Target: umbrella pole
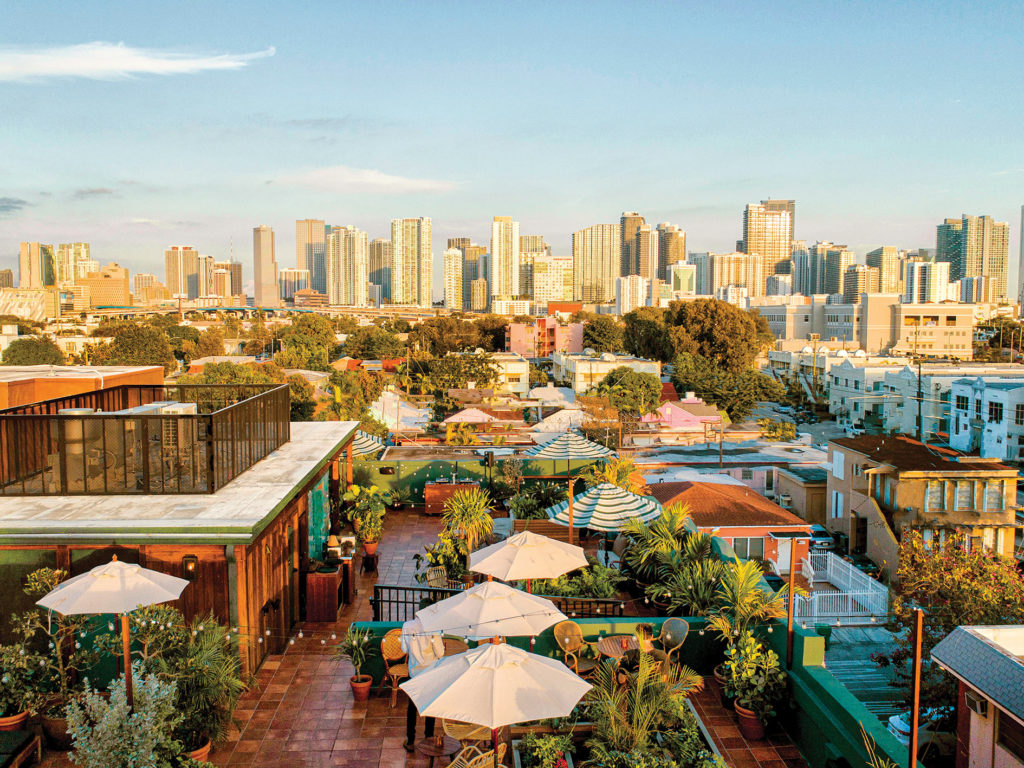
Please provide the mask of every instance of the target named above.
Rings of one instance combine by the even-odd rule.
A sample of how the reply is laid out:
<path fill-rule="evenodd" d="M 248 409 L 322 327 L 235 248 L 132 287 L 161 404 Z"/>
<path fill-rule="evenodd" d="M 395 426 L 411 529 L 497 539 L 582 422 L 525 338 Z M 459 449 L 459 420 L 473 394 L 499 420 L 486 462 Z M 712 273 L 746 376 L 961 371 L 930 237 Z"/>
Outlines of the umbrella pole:
<path fill-rule="evenodd" d="M 130 657 L 130 642 L 128 613 L 122 613 L 120 618 L 121 622 L 121 634 L 124 663 L 126 696 L 127 704 L 130 710 L 133 706 L 133 692 L 132 669 Z"/>
<path fill-rule="evenodd" d="M 532 579 L 528 578 L 527 581 L 527 590 L 528 594 L 532 594 Z"/>
<path fill-rule="evenodd" d="M 573 543 L 573 486 L 571 477 L 568 481 L 568 515 L 569 519 L 568 532 L 568 542 L 571 546 Z"/>
<path fill-rule="evenodd" d="M 498 729 L 492 728 L 492 744 L 493 764 L 494 768 L 498 768 L 497 748 L 498 744 Z"/>

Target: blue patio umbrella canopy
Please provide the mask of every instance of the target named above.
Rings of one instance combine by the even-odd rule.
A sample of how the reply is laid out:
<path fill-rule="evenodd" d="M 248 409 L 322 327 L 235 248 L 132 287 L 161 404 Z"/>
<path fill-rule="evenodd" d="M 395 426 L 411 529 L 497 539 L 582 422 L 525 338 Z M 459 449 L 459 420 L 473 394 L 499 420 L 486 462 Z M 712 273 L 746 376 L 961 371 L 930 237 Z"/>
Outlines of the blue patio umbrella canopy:
<path fill-rule="evenodd" d="M 661 504 L 652 497 L 637 495 L 624 490 L 610 483 L 601 483 L 574 497 L 571 522 L 574 527 L 586 528 L 603 531 L 618 531 L 622 529 L 626 521 L 632 518 L 639 518 L 647 522 L 659 516 L 662 510 Z M 549 518 L 562 525 L 570 525 L 569 502 L 565 501 L 546 509 Z"/>
<path fill-rule="evenodd" d="M 577 432 L 569 431 L 548 442 L 534 447 L 527 451 L 526 455 L 532 458 L 554 460 L 579 460 L 605 458 L 615 455 L 614 451 L 598 443 L 588 440 Z"/>
<path fill-rule="evenodd" d="M 383 441 L 376 437 L 360 430 L 357 432 L 353 442 L 353 452 L 355 456 L 375 455 L 384 449 Z"/>

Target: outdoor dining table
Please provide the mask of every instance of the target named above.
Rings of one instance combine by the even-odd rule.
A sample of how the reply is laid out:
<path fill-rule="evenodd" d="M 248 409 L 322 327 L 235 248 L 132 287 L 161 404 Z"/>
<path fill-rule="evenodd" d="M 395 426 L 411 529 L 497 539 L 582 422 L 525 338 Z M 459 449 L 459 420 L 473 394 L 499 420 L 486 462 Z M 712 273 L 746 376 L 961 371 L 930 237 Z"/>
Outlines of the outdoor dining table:
<path fill-rule="evenodd" d="M 601 654 L 610 658 L 619 659 L 629 650 L 639 650 L 639 645 L 637 639 L 634 635 L 613 635 L 600 638 L 596 643 L 596 647 Z"/>
<path fill-rule="evenodd" d="M 415 745 L 415 751 L 429 758 L 428 768 L 432 768 L 436 759 L 441 756 L 450 758 L 461 749 L 461 743 L 455 739 L 447 736 L 442 728 L 432 736 L 419 740 Z M 442 638 L 445 650 L 444 654 L 446 658 L 468 650 L 468 644 L 453 638 Z"/>

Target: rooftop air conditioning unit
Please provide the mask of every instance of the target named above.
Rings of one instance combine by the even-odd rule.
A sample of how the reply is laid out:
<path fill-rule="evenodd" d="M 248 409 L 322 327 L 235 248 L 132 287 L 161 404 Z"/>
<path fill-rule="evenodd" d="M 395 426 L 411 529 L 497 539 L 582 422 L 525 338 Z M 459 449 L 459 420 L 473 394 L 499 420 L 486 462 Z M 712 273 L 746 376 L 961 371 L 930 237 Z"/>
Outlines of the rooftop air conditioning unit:
<path fill-rule="evenodd" d="M 162 419 L 162 440 L 165 448 L 174 448 L 184 451 L 191 451 L 191 445 L 197 441 L 197 429 L 196 422 L 191 419 L 176 418 L 185 415 L 197 415 L 197 403 L 177 403 L 160 408 L 160 414 L 176 417 Z"/>
<path fill-rule="evenodd" d="M 988 701 L 976 692 L 969 690 L 965 692 L 965 704 L 969 710 L 982 717 L 987 717 L 988 707 Z"/>

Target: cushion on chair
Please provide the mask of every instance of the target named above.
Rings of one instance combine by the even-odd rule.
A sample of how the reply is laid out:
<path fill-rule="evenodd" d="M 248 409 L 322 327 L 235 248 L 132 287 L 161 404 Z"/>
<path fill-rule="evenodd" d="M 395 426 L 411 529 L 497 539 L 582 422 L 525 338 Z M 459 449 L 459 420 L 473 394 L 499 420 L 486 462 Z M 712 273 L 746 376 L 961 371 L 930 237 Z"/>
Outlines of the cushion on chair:
<path fill-rule="evenodd" d="M 409 665 L 404 663 L 403 664 L 391 665 L 388 669 L 387 674 L 392 677 L 409 677 Z"/>

